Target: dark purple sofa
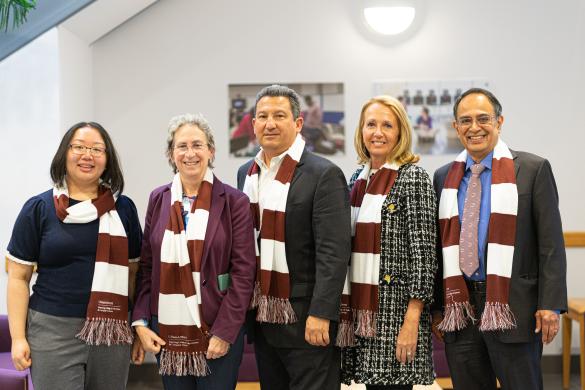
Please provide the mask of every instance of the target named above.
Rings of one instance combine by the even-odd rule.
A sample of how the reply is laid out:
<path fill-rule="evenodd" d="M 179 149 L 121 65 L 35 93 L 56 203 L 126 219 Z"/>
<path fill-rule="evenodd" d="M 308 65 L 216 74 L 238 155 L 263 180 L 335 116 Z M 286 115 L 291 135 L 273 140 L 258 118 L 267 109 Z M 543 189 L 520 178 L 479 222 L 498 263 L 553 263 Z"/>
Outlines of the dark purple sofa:
<path fill-rule="evenodd" d="M 240 382 L 259 382 L 258 373 L 253 344 L 248 344 L 246 335 L 244 343 L 244 351 L 241 364 L 239 369 L 238 380 Z"/>
<path fill-rule="evenodd" d="M 11 351 L 11 341 L 8 323 L 8 319 L 6 315 L 0 315 L 0 389 L 5 390 L 33 390 L 31 378 L 28 370 L 24 371 L 17 371 L 14 367 L 12 363 L 10 349 Z"/>
<path fill-rule="evenodd" d="M 436 338 L 434 334 L 432 335 L 433 349 L 433 361 L 435 373 L 437 378 L 441 378 L 450 377 L 450 374 L 445 352 L 445 347 L 444 343 L 437 338 Z"/>

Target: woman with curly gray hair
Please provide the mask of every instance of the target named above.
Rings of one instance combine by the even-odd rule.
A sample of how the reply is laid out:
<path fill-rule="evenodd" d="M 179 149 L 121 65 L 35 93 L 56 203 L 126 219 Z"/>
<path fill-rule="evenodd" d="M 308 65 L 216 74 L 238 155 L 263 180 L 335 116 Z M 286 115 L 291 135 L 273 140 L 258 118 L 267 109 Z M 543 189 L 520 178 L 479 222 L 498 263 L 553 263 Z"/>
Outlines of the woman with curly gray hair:
<path fill-rule="evenodd" d="M 169 125 L 166 155 L 175 174 L 171 183 L 158 187 L 151 193 L 147 211 L 141 257 L 141 268 L 137 283 L 137 296 L 133 316 L 133 325 L 142 343 L 132 351 L 136 361 L 147 351 L 156 354 L 165 389 L 235 389 L 237 374 L 243 351 L 243 324 L 252 293 L 256 269 L 253 227 L 248 198 L 241 192 L 221 182 L 212 172 L 215 144 L 211 128 L 202 115 L 184 114 L 172 118 Z"/>

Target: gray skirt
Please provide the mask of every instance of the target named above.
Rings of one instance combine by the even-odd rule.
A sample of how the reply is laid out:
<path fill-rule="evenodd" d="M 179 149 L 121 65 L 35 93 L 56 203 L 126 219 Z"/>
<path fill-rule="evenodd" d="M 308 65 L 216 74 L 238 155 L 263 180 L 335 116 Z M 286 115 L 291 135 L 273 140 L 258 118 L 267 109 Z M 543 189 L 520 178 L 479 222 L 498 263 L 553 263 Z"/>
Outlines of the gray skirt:
<path fill-rule="evenodd" d="M 85 318 L 78 318 L 53 316 L 29 309 L 28 311 L 26 336 L 31 350 L 31 375 L 35 390 L 125 390 L 128 375 L 131 349 L 131 345 L 99 346 L 89 346 L 74 336 L 83 328 Z"/>

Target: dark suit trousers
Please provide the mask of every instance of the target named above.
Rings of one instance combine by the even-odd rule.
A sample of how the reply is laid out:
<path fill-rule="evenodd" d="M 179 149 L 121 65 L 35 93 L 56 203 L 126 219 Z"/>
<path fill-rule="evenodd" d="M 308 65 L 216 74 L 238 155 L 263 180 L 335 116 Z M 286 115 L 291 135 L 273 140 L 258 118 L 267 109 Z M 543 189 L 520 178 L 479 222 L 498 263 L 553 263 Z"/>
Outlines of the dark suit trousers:
<path fill-rule="evenodd" d="M 340 390 L 340 372 L 341 356 L 340 349 L 334 346 L 301 348 L 283 348 L 270 345 L 264 336 L 260 327 L 256 325 L 255 334 L 255 353 L 258 366 L 261 388 L 263 390 Z"/>
<path fill-rule="evenodd" d="M 496 376 L 504 390 L 531 389 L 543 389 L 542 376 L 540 362 L 542 354 L 542 343 L 540 337 L 535 337 L 533 342 L 525 343 L 504 343 L 499 340 L 496 332 L 480 332 L 477 324 L 470 324 L 464 329 L 457 332 L 445 334 L 446 353 L 453 383 L 455 390 L 496 390 Z M 469 289 L 471 302 L 474 307 L 476 318 L 480 319 L 485 303 L 485 287 L 474 290 L 470 285 Z"/>
<path fill-rule="evenodd" d="M 228 390 L 236 388 L 239 369 L 242 360 L 244 344 L 244 327 L 242 327 L 236 340 L 230 347 L 227 354 L 217 359 L 212 359 L 206 360 L 210 370 L 210 375 L 201 377 L 189 376 L 162 375 L 162 381 L 165 390 Z M 151 322 L 151 328 L 155 333 L 159 334 L 158 321 L 158 317 L 153 316 Z M 156 355 L 157 363 L 160 363 L 160 353 Z"/>

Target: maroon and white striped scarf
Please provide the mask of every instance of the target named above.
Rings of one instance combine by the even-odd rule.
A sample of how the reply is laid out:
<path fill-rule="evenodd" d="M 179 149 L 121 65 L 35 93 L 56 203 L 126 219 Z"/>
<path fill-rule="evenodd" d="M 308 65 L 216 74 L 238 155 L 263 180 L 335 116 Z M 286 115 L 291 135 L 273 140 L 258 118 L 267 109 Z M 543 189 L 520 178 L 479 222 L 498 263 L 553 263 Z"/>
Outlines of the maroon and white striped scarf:
<path fill-rule="evenodd" d="M 378 292 L 380 265 L 382 207 L 395 182 L 398 172 L 399 165 L 395 163 L 386 163 L 370 177 L 370 165 L 366 164 L 354 183 L 350 195 L 352 232 L 352 253 L 341 301 L 341 321 L 338 332 L 337 345 L 341 347 L 352 346 L 356 343 L 354 334 L 363 337 L 374 337 L 376 333 L 376 321 L 378 310 Z"/>
<path fill-rule="evenodd" d="M 514 252 L 518 198 L 513 158 L 509 149 L 503 141 L 499 140 L 494 150 L 492 163 L 491 210 L 488 228 L 487 273 L 487 285 L 485 309 L 482 315 L 479 330 L 486 331 L 511 329 L 516 326 L 515 319 L 509 305 L 509 288 Z M 459 263 L 460 226 L 457 195 L 460 183 L 465 173 L 467 151 L 462 151 L 453 163 L 446 177 L 439 204 L 439 218 L 443 258 L 443 276 L 445 307 L 444 319 L 439 325 L 440 330 L 450 332 L 465 328 L 470 320 L 475 321 L 473 309 L 469 301 L 469 293 Z"/>
<path fill-rule="evenodd" d="M 265 192 L 262 216 L 260 220 L 259 191 L 259 180 L 260 168 L 255 161 L 250 165 L 244 184 L 243 191 L 250 199 L 251 209 L 254 216 L 254 224 L 256 243 L 257 273 L 254 295 L 251 306 L 258 309 L 256 320 L 262 322 L 285 324 L 293 323 L 297 321 L 296 315 L 289 301 L 290 293 L 290 282 L 285 247 L 285 213 L 288 194 L 294 172 L 303 152 L 305 143 L 301 136 L 297 135 L 296 139 L 283 158 L 275 178 L 264 185 L 263 190 Z M 260 241 L 258 248 L 258 236 Z"/>
<path fill-rule="evenodd" d="M 128 277 L 129 273 L 128 244 L 126 233 L 115 206 L 117 195 L 113 195 L 110 189 L 102 185 L 98 188 L 98 195 L 97 199 L 85 200 L 70 207 L 67 185 L 61 187 L 53 187 L 53 198 L 57 216 L 63 223 L 82 224 L 91 222 L 99 218 L 99 227 L 97 241 L 97 247 L 90 298 L 86 313 L 86 319 L 83 329 L 75 336 L 91 345 L 131 344 L 133 340 L 132 332 L 128 322 Z M 134 263 L 140 259 L 132 259 Z"/>
<path fill-rule="evenodd" d="M 161 375 L 191 376 L 204 376 L 210 373 L 205 356 L 208 346 L 208 326 L 202 319 L 202 308 L 200 274 L 205 235 L 208 223 L 212 189 L 214 179 L 212 170 L 208 168 L 199 189 L 197 197 L 193 203 L 189 212 L 186 227 L 183 221 L 183 191 L 179 173 L 175 174 L 171 187 L 171 210 L 161 246 L 160 288 L 158 316 L 160 336 L 166 343 L 161 350 L 159 371 Z"/>

